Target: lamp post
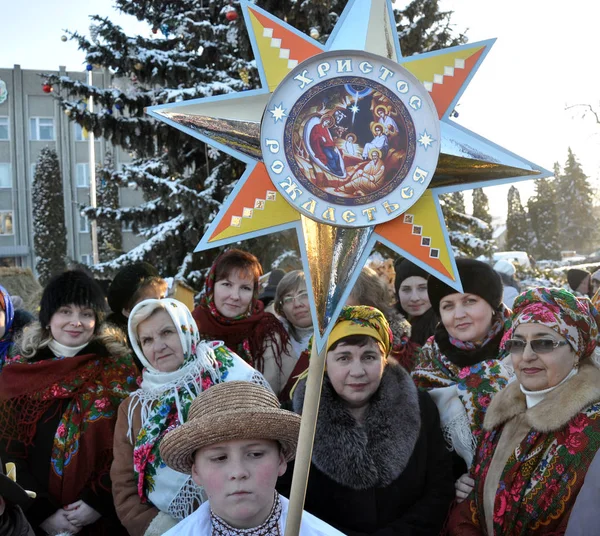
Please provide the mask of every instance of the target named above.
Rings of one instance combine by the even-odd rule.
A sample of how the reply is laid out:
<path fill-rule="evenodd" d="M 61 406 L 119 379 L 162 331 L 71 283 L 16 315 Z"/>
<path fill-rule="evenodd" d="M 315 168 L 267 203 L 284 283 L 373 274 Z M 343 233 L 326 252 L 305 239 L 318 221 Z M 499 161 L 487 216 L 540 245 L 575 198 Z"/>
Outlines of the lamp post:
<path fill-rule="evenodd" d="M 93 130 L 91 128 L 88 133 L 89 151 L 89 183 L 90 205 L 94 210 L 97 206 L 96 191 L 95 149 L 95 143 Z M 94 265 L 99 264 L 98 236 L 97 231 L 97 220 L 92 218 L 91 223 L 92 260 Z M 93 95 L 90 93 L 88 104 L 88 110 L 93 114 L 94 104 Z M 93 84 L 93 70 L 88 68 L 88 84 L 91 88 Z"/>

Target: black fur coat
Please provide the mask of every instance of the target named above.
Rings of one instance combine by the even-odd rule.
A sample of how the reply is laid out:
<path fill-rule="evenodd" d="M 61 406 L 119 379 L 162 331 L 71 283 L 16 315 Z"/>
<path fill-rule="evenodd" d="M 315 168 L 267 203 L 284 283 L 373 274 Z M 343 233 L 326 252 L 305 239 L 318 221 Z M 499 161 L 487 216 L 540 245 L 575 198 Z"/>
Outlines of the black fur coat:
<path fill-rule="evenodd" d="M 392 360 L 385 368 L 379 389 L 373 396 L 363 424 L 358 423 L 346 409 L 326 376 L 321 397 L 311 469 L 306 498 L 305 509 L 345 533 L 354 536 L 369 534 L 381 536 L 401 535 L 438 536 L 454 494 L 450 452 L 446 448 L 440 428 L 438 410 L 428 394 L 418 392 L 407 372 Z M 294 394 L 294 410 L 301 414 L 306 383 L 301 381 Z M 289 467 L 277 487 L 282 494 L 288 496 L 293 467 Z"/>

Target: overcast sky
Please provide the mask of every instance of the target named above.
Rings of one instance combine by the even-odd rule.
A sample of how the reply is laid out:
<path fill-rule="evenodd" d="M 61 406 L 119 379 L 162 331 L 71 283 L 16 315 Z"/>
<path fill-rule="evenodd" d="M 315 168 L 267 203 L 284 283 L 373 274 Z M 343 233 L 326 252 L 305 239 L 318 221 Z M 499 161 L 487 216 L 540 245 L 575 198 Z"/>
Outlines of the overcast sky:
<path fill-rule="evenodd" d="M 600 3 L 583 0 L 570 0 L 566 3 L 555 0 L 441 0 L 442 9 L 454 10 L 453 21 L 457 29 L 466 30 L 471 42 L 496 37 L 497 41 L 459 103 L 457 121 L 473 131 L 542 166 L 551 169 L 554 162 L 564 163 L 570 145 L 596 188 L 600 183 L 600 127 L 590 117 L 581 119 L 581 109 L 565 110 L 566 105 L 588 103 L 600 108 L 600 72 L 595 63 L 598 48 L 597 23 L 600 18 Z M 63 43 L 60 38 L 65 28 L 88 33 L 90 13 L 109 16 L 130 33 L 150 34 L 150 28 L 132 17 L 118 14 L 112 7 L 112 0 L 61 0 L 59 10 L 56 4 L 40 0 L 13 3 L 2 15 L 3 45 L 0 54 L 0 68 L 20 64 L 23 69 L 51 70 L 63 65 L 70 70 L 82 69 L 83 56 L 73 42 Z M 495 215 L 505 214 L 507 186 L 486 189 L 492 200 L 492 210 Z M 533 192 L 533 183 L 518 185 L 524 200 Z"/>

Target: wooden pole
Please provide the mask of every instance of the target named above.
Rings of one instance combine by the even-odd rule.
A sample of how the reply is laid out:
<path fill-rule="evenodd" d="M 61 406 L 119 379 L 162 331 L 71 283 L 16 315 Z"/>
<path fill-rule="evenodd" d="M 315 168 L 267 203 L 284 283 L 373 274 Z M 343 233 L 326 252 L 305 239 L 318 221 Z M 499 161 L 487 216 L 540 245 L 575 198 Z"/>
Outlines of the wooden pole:
<path fill-rule="evenodd" d="M 313 445 L 325 367 L 326 347 L 320 353 L 316 349 L 316 344 L 313 343 L 309 364 L 304 403 L 299 434 L 299 439 L 295 462 L 287 519 L 284 536 L 298 536 L 299 534 L 312 456 Z"/>

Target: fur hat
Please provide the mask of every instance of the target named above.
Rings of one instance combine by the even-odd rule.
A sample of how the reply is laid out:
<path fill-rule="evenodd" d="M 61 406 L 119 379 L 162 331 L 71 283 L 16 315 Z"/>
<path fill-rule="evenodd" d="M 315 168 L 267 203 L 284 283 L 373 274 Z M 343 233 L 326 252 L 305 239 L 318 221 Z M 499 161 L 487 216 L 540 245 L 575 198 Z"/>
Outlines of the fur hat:
<path fill-rule="evenodd" d="M 72 304 L 82 307 L 89 307 L 95 311 L 97 327 L 104 319 L 106 304 L 105 297 L 99 284 L 92 278 L 80 270 L 72 270 L 60 274 L 52 278 L 45 288 L 43 292 L 40 304 L 39 321 L 43 327 L 48 326 L 53 315 L 61 306 Z"/>
<path fill-rule="evenodd" d="M 137 291 L 144 280 L 153 277 L 158 277 L 159 274 L 155 267 L 148 263 L 142 261 L 123 267 L 115 276 L 109 287 L 107 295 L 109 305 L 111 310 L 119 315 L 124 308 L 129 308 L 130 302 L 133 296 Z"/>
<path fill-rule="evenodd" d="M 472 259 L 460 258 L 455 260 L 464 293 L 474 294 L 484 299 L 495 311 L 499 308 L 502 302 L 503 296 L 503 285 L 499 274 L 489 265 L 483 262 Z M 441 299 L 448 295 L 457 293 L 456 290 L 434 277 L 428 278 L 428 295 L 433 308 L 439 316 Z"/>
<path fill-rule="evenodd" d="M 244 381 L 229 381 L 211 387 L 198 395 L 191 404 L 186 423 L 167 433 L 160 444 L 160 454 L 163 461 L 171 468 L 182 473 L 190 474 L 194 460 L 195 452 L 204 447 L 232 440 L 249 439 L 270 439 L 278 442 L 287 462 L 295 458 L 301 416 L 281 408 L 277 397 L 268 389 L 260 385 Z"/>
<path fill-rule="evenodd" d="M 576 291 L 579 286 L 582 282 L 587 276 L 592 275 L 588 271 L 581 269 L 577 268 L 573 268 L 567 271 L 567 280 L 569 285 L 573 291 Z"/>
<path fill-rule="evenodd" d="M 408 278 L 413 276 L 420 277 L 425 279 L 429 279 L 429 274 L 424 270 L 407 259 L 398 259 L 394 265 L 395 273 L 395 285 L 396 297 L 403 281 Z"/>

